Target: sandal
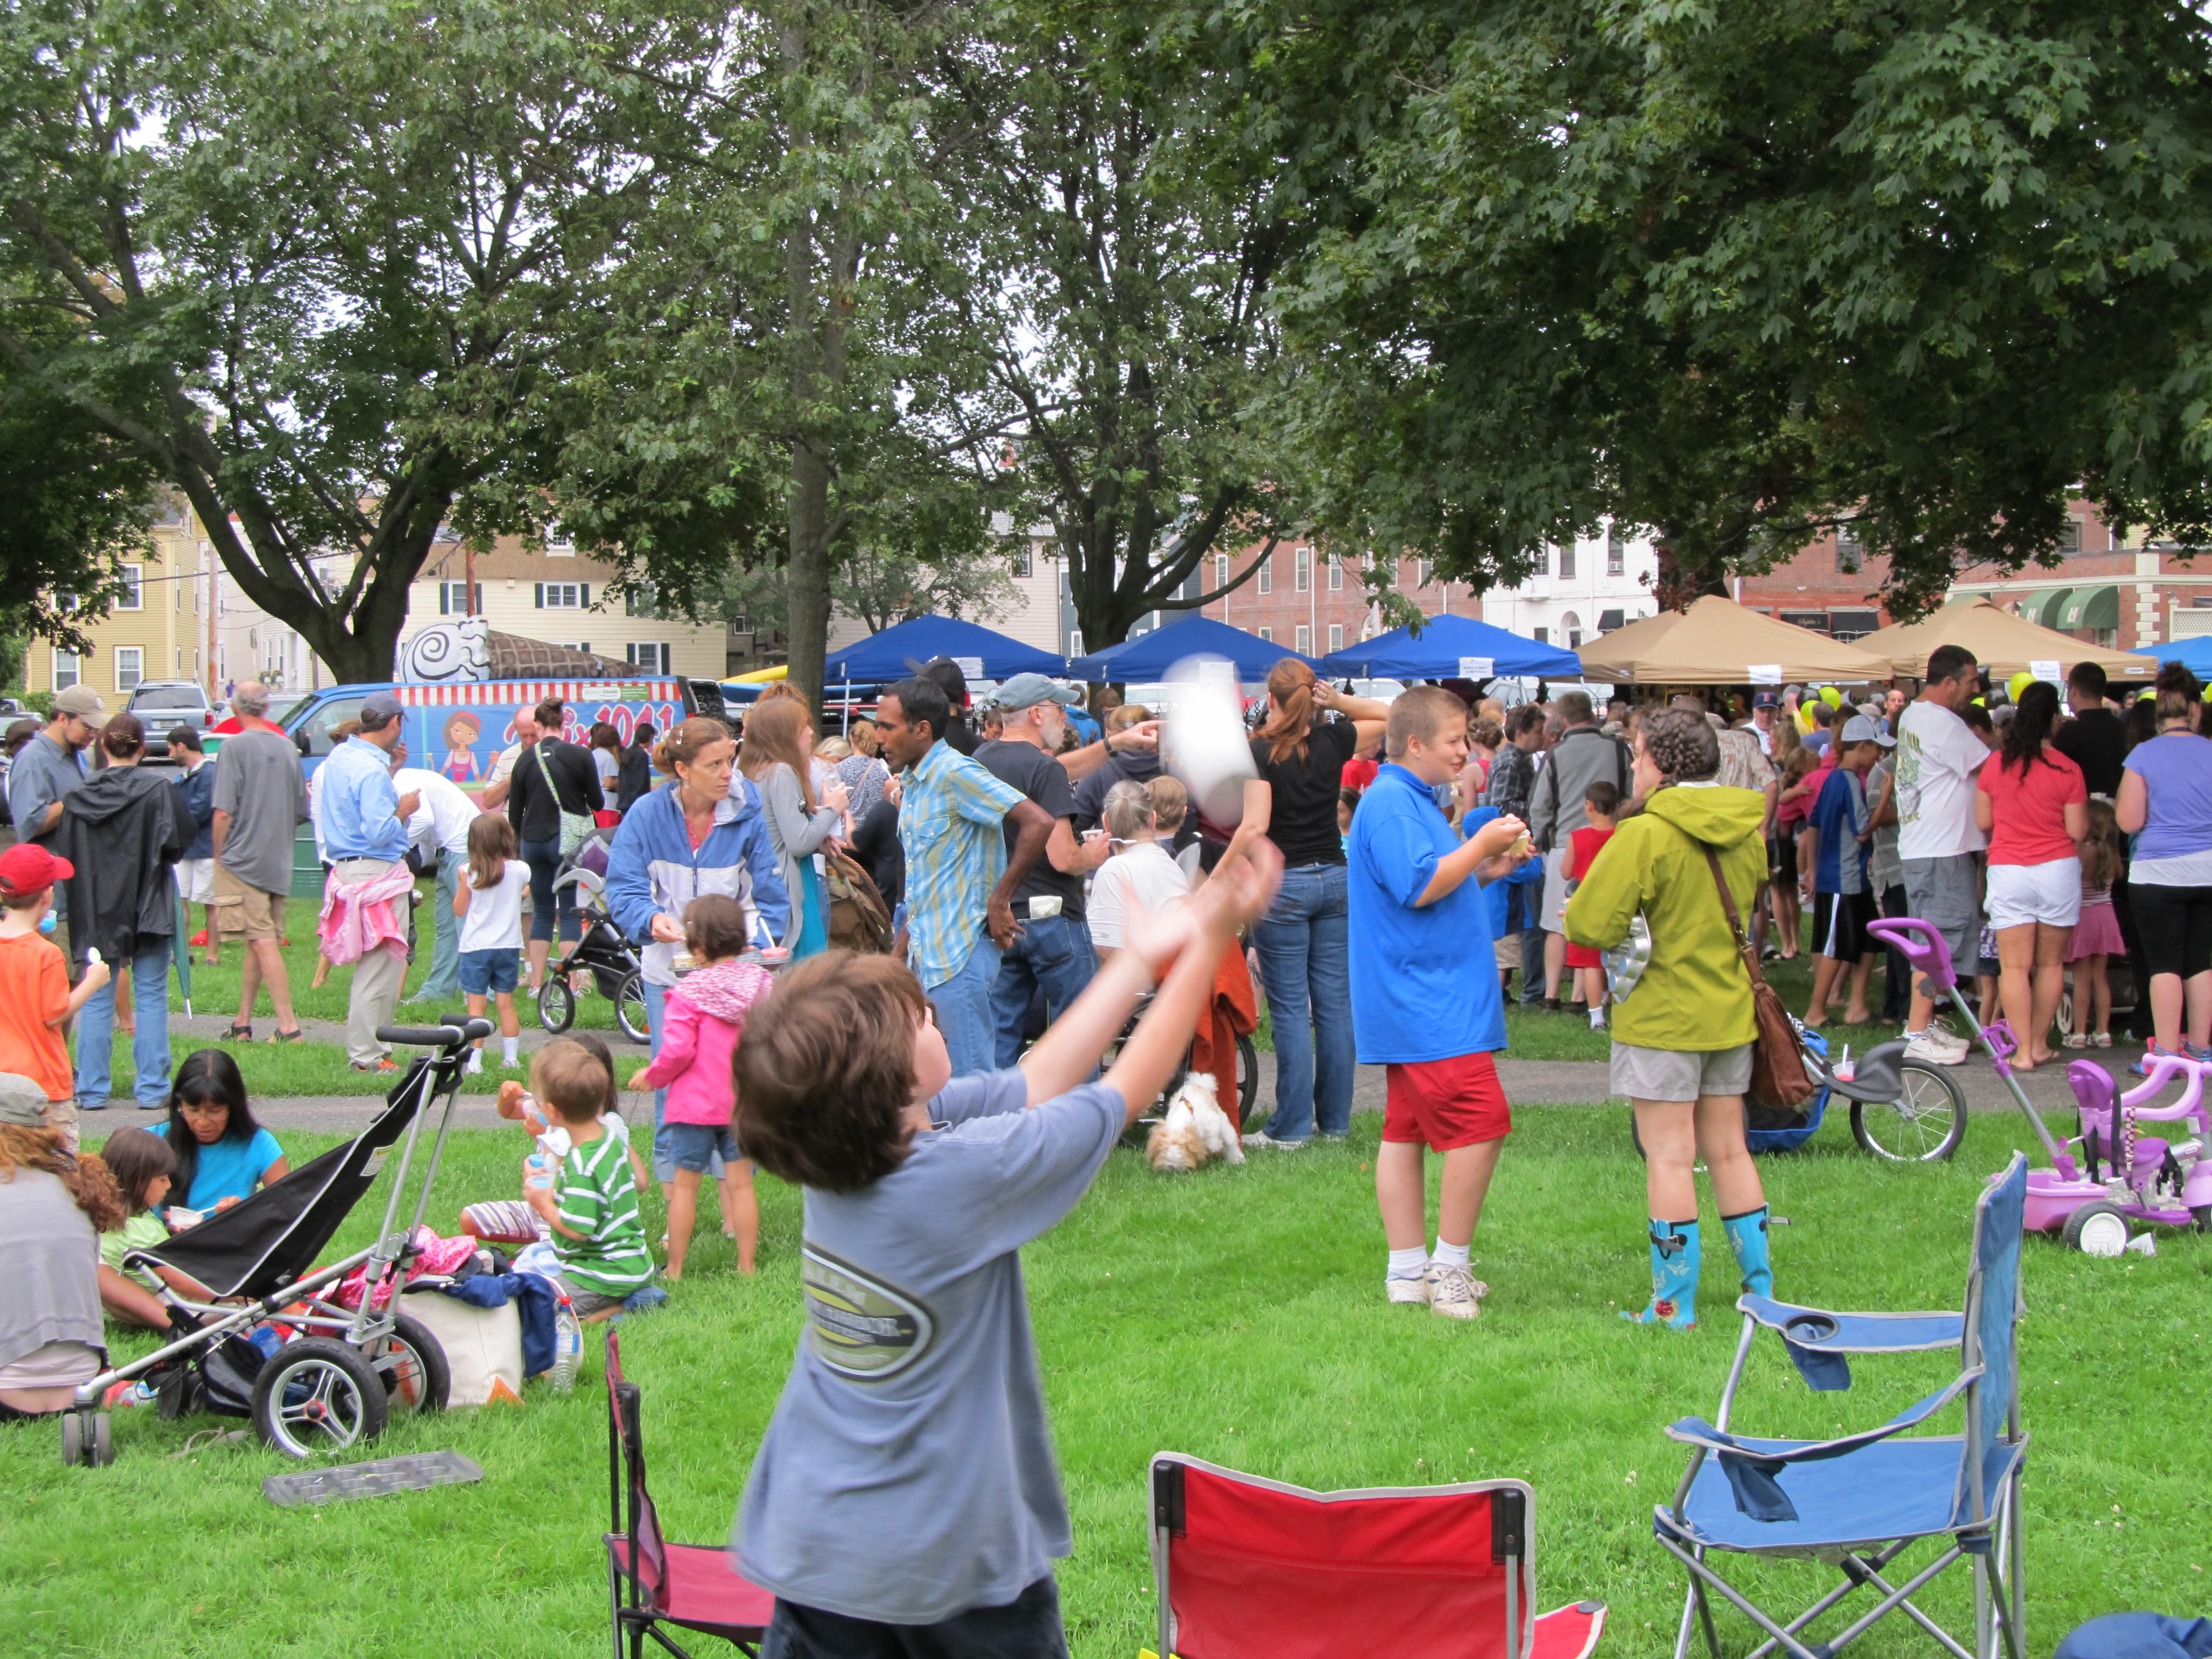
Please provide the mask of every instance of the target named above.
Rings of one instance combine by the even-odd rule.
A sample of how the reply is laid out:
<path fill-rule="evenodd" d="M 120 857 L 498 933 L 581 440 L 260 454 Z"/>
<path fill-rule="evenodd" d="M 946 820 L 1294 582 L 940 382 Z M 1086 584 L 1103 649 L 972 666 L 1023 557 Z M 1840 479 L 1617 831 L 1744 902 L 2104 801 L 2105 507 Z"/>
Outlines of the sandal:
<path fill-rule="evenodd" d="M 2099 1048 L 2110 1048 L 2112 1045 L 2112 1037 L 2109 1032 L 2101 1032 L 2090 1035 L 2090 1046 Z"/>
<path fill-rule="evenodd" d="M 304 1028 L 295 1028 L 289 1032 L 279 1030 L 273 1034 L 270 1042 L 272 1045 L 305 1042 Z"/>
<path fill-rule="evenodd" d="M 255 1040 L 251 1023 L 234 1023 L 223 1031 L 222 1037 L 228 1041 L 251 1042 Z"/>
<path fill-rule="evenodd" d="M 2087 1034 L 2069 1033 L 2063 1039 L 2063 1048 L 2071 1050 L 2080 1050 L 2087 1048 L 2090 1042 Z"/>

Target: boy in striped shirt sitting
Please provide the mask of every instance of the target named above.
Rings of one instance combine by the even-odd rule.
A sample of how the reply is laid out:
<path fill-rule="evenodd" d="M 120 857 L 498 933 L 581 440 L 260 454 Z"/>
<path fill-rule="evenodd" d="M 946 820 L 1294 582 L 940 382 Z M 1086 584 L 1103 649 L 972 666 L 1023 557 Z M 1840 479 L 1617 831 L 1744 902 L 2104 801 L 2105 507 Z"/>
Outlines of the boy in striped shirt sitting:
<path fill-rule="evenodd" d="M 638 1206 L 636 1188 L 623 1144 L 608 1133 L 600 1117 L 611 1093 L 608 1070 L 597 1057 L 573 1040 L 550 1043 L 538 1054 L 532 1069 L 532 1091 L 568 1130 L 571 1148 L 551 1179 L 526 1163 L 524 1190 L 528 1202 L 551 1228 L 561 1279 L 579 1318 L 586 1322 L 608 1318 L 650 1279 L 653 1271 Z"/>

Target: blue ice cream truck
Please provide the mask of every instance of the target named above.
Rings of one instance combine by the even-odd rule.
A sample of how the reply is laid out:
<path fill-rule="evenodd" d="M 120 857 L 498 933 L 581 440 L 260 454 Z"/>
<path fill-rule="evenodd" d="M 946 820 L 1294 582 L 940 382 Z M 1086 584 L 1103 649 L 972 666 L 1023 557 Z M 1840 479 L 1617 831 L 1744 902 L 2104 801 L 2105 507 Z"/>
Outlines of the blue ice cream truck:
<path fill-rule="evenodd" d="M 649 721 L 659 734 L 695 713 L 720 719 L 725 710 L 720 686 L 714 682 L 656 675 L 633 679 L 557 678 L 339 685 L 313 691 L 279 717 L 278 723 L 300 747 L 303 769 L 311 779 L 336 744 L 330 732 L 347 720 L 357 719 L 364 699 L 377 690 L 394 690 L 404 706 L 403 736 L 410 765 L 440 773 L 474 795 L 482 790 L 501 751 L 515 743 L 514 717 L 553 697 L 565 704 L 561 738 L 584 745 L 592 725 L 605 720 L 628 744 L 641 721 Z M 302 826 L 292 890 L 295 895 L 319 895 L 323 886 L 311 830 Z"/>

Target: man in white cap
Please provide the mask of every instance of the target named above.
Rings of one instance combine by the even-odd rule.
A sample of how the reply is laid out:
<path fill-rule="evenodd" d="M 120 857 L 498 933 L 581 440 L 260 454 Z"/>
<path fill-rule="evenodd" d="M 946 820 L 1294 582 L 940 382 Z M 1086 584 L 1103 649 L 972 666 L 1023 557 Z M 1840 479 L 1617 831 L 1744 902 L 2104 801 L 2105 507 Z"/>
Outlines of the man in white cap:
<path fill-rule="evenodd" d="M 89 773 L 84 757 L 110 717 L 102 700 L 91 688 L 79 684 L 55 693 L 46 728 L 25 744 L 10 765 L 8 775 L 9 802 L 20 841 L 53 851 L 63 813 L 63 799 L 83 782 Z M 55 902 L 58 925 L 66 927 L 68 917 L 63 890 L 57 886 Z M 56 939 L 66 959 L 75 961 L 65 936 Z"/>

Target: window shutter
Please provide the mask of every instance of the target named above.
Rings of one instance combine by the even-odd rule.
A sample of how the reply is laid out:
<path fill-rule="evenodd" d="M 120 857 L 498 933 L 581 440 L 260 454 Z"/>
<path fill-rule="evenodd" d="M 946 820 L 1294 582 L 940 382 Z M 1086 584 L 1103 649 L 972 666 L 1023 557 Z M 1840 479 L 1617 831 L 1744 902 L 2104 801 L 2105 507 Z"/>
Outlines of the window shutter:
<path fill-rule="evenodd" d="M 440 606 L 439 611 L 441 615 L 449 614 L 449 588 L 447 584 L 441 581 L 439 585 Z"/>
<path fill-rule="evenodd" d="M 483 615 L 484 609 L 483 584 L 479 582 L 474 585 L 472 610 L 474 614 L 480 616 Z"/>
<path fill-rule="evenodd" d="M 544 609 L 544 583 L 540 582 L 534 584 L 534 607 L 540 610 Z"/>
<path fill-rule="evenodd" d="M 590 587 L 588 583 L 579 584 L 579 607 L 586 610 L 590 609 Z"/>

